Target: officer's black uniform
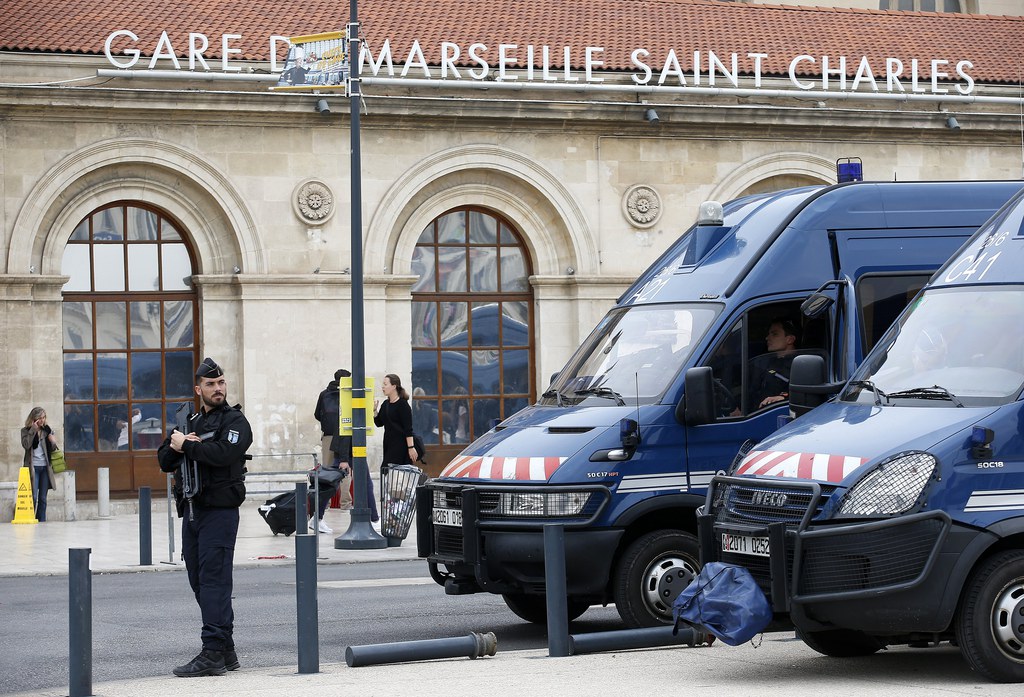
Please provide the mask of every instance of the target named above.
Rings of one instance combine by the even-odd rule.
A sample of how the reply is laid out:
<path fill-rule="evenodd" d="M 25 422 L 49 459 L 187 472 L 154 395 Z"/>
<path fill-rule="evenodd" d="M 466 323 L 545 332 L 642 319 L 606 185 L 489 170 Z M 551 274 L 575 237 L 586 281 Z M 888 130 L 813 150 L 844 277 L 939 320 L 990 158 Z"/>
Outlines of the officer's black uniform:
<path fill-rule="evenodd" d="M 192 499 L 191 509 L 182 494 L 179 471 L 174 488 L 178 514 L 182 519 L 182 555 L 186 565 L 190 584 L 201 610 L 203 625 L 201 634 L 204 651 L 196 660 L 210 652 L 220 654 L 224 661 L 205 672 L 188 671 L 186 666 L 175 670 L 176 674 L 194 675 L 217 674 L 238 667 L 233 640 L 233 613 L 231 604 L 233 555 L 239 521 L 238 509 L 245 497 L 244 481 L 246 453 L 252 442 L 251 427 L 238 406 L 224 405 L 194 414 L 190 418 L 188 431 L 200 437 L 201 442 L 186 440 L 182 446 L 184 455 L 198 463 L 200 493 Z M 176 472 L 185 458 L 172 448 L 169 436 L 158 449 L 158 461 L 163 472 Z M 224 372 L 207 357 L 197 372 L 198 377 L 220 377 Z"/>

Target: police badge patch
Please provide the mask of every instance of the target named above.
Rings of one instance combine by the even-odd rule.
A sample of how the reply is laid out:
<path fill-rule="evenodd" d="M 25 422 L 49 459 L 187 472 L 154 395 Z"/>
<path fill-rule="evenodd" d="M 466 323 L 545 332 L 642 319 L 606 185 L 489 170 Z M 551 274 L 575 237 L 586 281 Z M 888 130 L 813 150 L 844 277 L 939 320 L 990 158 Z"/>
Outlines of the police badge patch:
<path fill-rule="evenodd" d="M 239 432 L 234 430 L 229 430 L 227 434 L 227 440 L 233 444 L 237 444 L 239 440 Z"/>

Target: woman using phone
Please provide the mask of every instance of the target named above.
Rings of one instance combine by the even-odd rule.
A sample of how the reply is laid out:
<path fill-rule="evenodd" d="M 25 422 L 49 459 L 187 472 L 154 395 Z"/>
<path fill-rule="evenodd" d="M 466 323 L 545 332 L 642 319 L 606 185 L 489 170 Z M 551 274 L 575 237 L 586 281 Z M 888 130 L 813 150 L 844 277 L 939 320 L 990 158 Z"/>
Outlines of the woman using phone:
<path fill-rule="evenodd" d="M 24 426 L 21 430 L 21 442 L 25 450 L 24 465 L 29 468 L 31 477 L 36 519 L 40 522 L 45 522 L 48 490 L 55 488 L 55 477 L 50 460 L 51 453 L 58 448 L 54 433 L 47 423 L 46 411 L 40 407 L 34 407 L 29 413 Z"/>

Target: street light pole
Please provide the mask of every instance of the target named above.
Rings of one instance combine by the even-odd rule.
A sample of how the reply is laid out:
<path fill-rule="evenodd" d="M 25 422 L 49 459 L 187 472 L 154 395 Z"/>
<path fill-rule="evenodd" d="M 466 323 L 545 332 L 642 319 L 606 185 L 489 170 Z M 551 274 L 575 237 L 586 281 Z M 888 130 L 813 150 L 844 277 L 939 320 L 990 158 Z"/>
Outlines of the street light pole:
<path fill-rule="evenodd" d="M 366 395 L 364 336 L 363 258 L 362 245 L 360 128 L 361 91 L 358 72 L 360 47 L 357 0 L 350 0 L 350 15 L 347 29 L 349 45 L 349 64 L 348 87 L 350 102 L 350 131 L 351 151 L 350 168 L 351 190 L 350 202 L 351 220 L 351 323 L 352 357 L 352 465 L 354 481 L 353 504 L 350 526 L 346 532 L 335 539 L 335 549 L 375 549 L 387 547 L 387 540 L 376 532 L 370 524 L 370 511 L 367 498 L 369 472 L 366 457 L 366 405 L 372 403 L 372 395 Z"/>

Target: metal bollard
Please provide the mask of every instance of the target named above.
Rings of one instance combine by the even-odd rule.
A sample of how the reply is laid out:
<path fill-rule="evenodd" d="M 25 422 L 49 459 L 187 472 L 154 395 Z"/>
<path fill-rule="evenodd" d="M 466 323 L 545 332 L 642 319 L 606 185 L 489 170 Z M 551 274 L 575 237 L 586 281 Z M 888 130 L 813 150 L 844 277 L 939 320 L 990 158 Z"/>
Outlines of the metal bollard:
<path fill-rule="evenodd" d="M 706 635 L 688 627 L 679 629 L 678 634 L 674 635 L 672 626 L 589 633 L 569 636 L 573 655 L 606 651 L 657 647 L 684 644 L 693 646 L 706 642 Z"/>
<path fill-rule="evenodd" d="M 356 667 L 379 664 L 448 658 L 467 657 L 471 659 L 486 655 L 493 656 L 497 650 L 497 640 L 495 634 L 490 632 L 482 633 L 472 632 L 465 637 L 424 640 L 346 647 L 346 662 L 349 667 Z"/>
<path fill-rule="evenodd" d="M 295 528 L 296 534 L 301 534 L 308 530 L 308 525 L 306 512 L 307 506 L 307 485 L 305 481 L 295 483 Z"/>
<path fill-rule="evenodd" d="M 563 525 L 544 525 L 543 537 L 544 544 L 545 587 L 547 614 L 549 657 L 566 657 L 571 655 L 571 645 L 568 632 L 568 619 L 564 532 Z"/>
<path fill-rule="evenodd" d="M 92 614 L 91 571 L 89 565 L 91 548 L 69 548 L 69 615 L 68 619 L 69 641 L 69 697 L 84 697 L 92 694 Z"/>
<path fill-rule="evenodd" d="M 316 537 L 307 533 L 295 535 L 296 563 L 297 642 L 298 664 L 298 673 L 319 673 L 318 613 L 316 556 L 317 552 Z"/>
<path fill-rule="evenodd" d="M 151 488 L 147 486 L 143 486 L 139 488 L 139 537 L 140 565 L 145 566 L 152 565 L 152 523 Z"/>
<path fill-rule="evenodd" d="M 172 509 L 175 505 L 172 490 L 172 476 L 169 472 L 166 476 L 167 500 L 168 548 L 168 558 L 166 562 L 161 562 L 171 565 L 175 565 L 174 556 L 175 536 Z"/>

